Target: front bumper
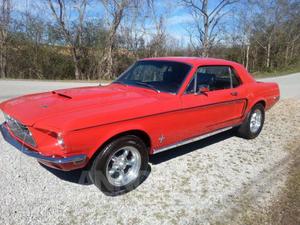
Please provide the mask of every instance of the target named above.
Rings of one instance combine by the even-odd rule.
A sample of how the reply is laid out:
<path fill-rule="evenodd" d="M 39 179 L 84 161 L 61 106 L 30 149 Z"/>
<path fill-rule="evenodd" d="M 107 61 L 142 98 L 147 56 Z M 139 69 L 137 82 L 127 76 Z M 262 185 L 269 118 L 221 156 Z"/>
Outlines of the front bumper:
<path fill-rule="evenodd" d="M 37 152 L 31 150 L 15 139 L 10 133 L 8 129 L 5 125 L 5 123 L 3 123 L 0 127 L 1 132 L 4 138 L 7 142 L 26 155 L 30 157 L 36 158 L 38 161 L 48 166 L 58 169 L 65 170 L 69 170 L 76 169 L 82 167 L 85 163 L 87 158 L 84 154 L 63 158 L 54 157 L 50 157 L 44 156 Z"/>

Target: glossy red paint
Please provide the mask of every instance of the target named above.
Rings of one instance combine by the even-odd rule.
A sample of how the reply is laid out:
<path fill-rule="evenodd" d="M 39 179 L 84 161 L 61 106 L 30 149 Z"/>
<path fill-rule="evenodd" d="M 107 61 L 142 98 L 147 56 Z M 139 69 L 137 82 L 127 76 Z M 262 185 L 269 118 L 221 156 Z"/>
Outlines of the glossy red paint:
<path fill-rule="evenodd" d="M 45 162 L 41 162 L 57 169 L 70 170 L 84 167 L 102 147 L 106 143 L 113 138 L 126 132 L 134 132 L 144 137 L 149 145 L 149 154 L 153 154 L 157 150 L 176 143 L 185 140 L 229 126 L 236 126 L 242 123 L 252 106 L 259 102 L 263 103 L 266 109 L 271 108 L 279 98 L 279 89 L 277 83 L 268 83 L 256 82 L 243 66 L 237 63 L 224 60 L 208 58 L 176 57 L 166 57 L 162 58 L 152 58 L 143 60 L 162 60 L 183 62 L 193 66 L 177 94 L 157 93 L 149 89 L 138 87 L 113 84 L 106 86 L 87 87 L 68 89 L 24 96 L 0 103 L 1 110 L 28 127 L 36 141 L 37 146 L 33 147 L 22 143 L 32 150 L 45 156 L 56 157 L 69 157 L 84 153 L 87 157 L 84 162 L 59 165 Z M 208 92 L 204 94 L 185 94 L 186 88 L 199 66 L 224 65 L 229 66 L 237 72 L 242 84 L 235 88 Z M 57 144 L 57 134 L 61 135 L 64 141 L 64 147 Z"/>

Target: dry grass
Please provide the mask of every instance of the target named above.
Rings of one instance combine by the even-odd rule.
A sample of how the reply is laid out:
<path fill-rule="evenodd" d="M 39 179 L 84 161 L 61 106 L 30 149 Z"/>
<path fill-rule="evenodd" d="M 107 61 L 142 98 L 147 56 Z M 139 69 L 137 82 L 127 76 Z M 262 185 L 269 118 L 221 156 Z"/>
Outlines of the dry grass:
<path fill-rule="evenodd" d="M 297 63 L 297 64 L 286 67 L 271 71 L 262 71 L 254 72 L 253 74 L 255 78 L 260 78 L 273 77 L 287 75 L 294 73 L 296 73 L 300 72 L 300 62 Z"/>
<path fill-rule="evenodd" d="M 280 192 L 279 196 L 271 201 L 270 207 L 258 207 L 254 202 L 258 200 L 251 197 L 252 196 L 246 195 L 242 196 L 238 201 L 235 208 L 231 210 L 230 214 L 227 215 L 226 221 L 219 220 L 215 223 L 216 225 L 227 224 L 257 225 L 300 225 L 300 153 L 300 138 L 288 144 L 285 149 L 291 153 L 288 160 L 289 166 L 289 170 L 287 174 L 287 179 L 284 186 Z"/>
<path fill-rule="evenodd" d="M 271 224 L 279 224 L 296 225 L 300 225 L 300 154 L 299 156 L 300 150 L 300 138 L 295 143 L 297 144 L 297 148 L 295 150 L 294 148 L 290 149 L 292 153 L 292 163 L 290 167 L 289 175 L 286 183 L 286 187 L 282 191 L 281 195 L 278 200 L 273 203 L 269 210 L 270 212 L 270 216 Z"/>

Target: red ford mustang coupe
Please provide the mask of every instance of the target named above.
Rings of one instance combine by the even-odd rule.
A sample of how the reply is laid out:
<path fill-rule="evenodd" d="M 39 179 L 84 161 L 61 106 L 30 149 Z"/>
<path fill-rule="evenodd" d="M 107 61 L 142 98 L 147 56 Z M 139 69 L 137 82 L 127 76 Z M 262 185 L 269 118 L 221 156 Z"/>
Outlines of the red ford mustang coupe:
<path fill-rule="evenodd" d="M 280 95 L 278 85 L 274 83 L 265 83 L 255 81 L 242 65 L 229 61 L 207 58 L 176 57 L 150 58 L 138 61 L 113 82 L 106 86 L 85 87 L 61 90 L 24 96 L 0 103 L 0 107 L 4 114 L 6 120 L 1 126 L 1 131 L 4 139 L 25 154 L 36 159 L 47 166 L 61 170 L 72 170 L 85 167 L 89 170 L 89 176 L 92 182 L 104 192 L 114 195 L 121 194 L 136 187 L 140 182 L 148 167 L 148 156 L 154 154 L 210 136 L 228 129 L 234 128 L 238 135 L 247 139 L 255 138 L 261 132 L 265 117 L 265 111 L 271 108 L 279 99 Z"/>

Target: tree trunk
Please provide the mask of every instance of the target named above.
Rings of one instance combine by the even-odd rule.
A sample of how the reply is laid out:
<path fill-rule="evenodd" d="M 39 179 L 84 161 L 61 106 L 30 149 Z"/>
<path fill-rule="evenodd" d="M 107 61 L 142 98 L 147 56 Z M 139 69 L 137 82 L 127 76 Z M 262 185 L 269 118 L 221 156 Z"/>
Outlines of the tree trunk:
<path fill-rule="evenodd" d="M 267 48 L 267 52 L 266 67 L 269 68 L 270 68 L 270 57 L 271 45 L 269 40 L 268 43 Z"/>
<path fill-rule="evenodd" d="M 7 59 L 6 61 L 7 53 L 6 55 L 7 51 L 5 50 L 7 50 L 5 45 L 3 44 L 1 44 L 0 51 L 0 71 L 1 77 L 2 79 L 6 78 L 6 71 Z"/>
<path fill-rule="evenodd" d="M 289 44 L 287 43 L 285 54 L 285 63 L 284 63 L 286 67 L 288 65 L 289 51 Z"/>
<path fill-rule="evenodd" d="M 111 27 L 109 31 L 108 37 L 106 41 L 106 48 L 105 46 L 103 57 L 99 64 L 99 76 L 98 74 L 99 81 L 102 77 L 106 79 L 111 79 L 113 76 L 113 59 L 112 55 L 114 47 L 117 30 L 119 26 L 122 19 L 124 10 L 128 3 L 124 2 L 117 10 L 114 14 L 114 16 Z"/>
<path fill-rule="evenodd" d="M 247 45 L 246 50 L 246 59 L 245 66 L 248 71 L 249 68 L 249 57 L 250 45 Z"/>
<path fill-rule="evenodd" d="M 295 55 L 295 43 L 298 38 L 297 38 L 293 40 L 291 44 L 290 53 L 290 59 L 293 59 Z"/>
<path fill-rule="evenodd" d="M 103 56 L 99 64 L 99 70 L 98 79 L 100 80 L 101 78 L 105 79 L 109 79 L 112 77 L 113 71 L 113 59 L 112 55 L 113 49 L 113 44 L 109 41 L 108 40 L 107 46 L 104 50 Z"/>
<path fill-rule="evenodd" d="M 1 78 L 3 78 L 3 79 L 7 77 L 6 74 L 6 67 L 7 63 L 6 56 L 2 57 L 4 56 L 1 56 Z"/>
<path fill-rule="evenodd" d="M 203 40 L 203 48 L 202 57 L 208 57 L 209 55 L 209 23 L 209 18 L 207 14 L 208 0 L 203 0 L 203 8 L 202 8 L 204 13 L 206 13 L 203 16 L 204 29 Z"/>
<path fill-rule="evenodd" d="M 256 68 L 257 57 L 258 59 L 257 54 L 257 48 L 254 48 L 253 53 L 252 67 L 252 71 L 253 69 L 255 72 Z"/>
<path fill-rule="evenodd" d="M 240 54 L 241 54 L 242 65 L 246 66 L 245 65 L 245 51 L 244 47 L 241 47 L 240 51 L 241 50 Z"/>
<path fill-rule="evenodd" d="M 112 53 L 113 49 L 112 46 L 109 46 L 109 47 L 105 49 L 105 55 L 103 59 L 101 64 L 102 68 L 101 69 L 103 74 L 102 77 L 107 80 L 111 79 L 113 74 L 113 60 Z M 99 79 L 101 78 L 100 76 Z"/>
<path fill-rule="evenodd" d="M 209 42 L 207 33 L 204 34 L 203 48 L 202 57 L 208 57 L 209 55 Z M 207 29 L 209 28 L 205 28 L 205 30 Z"/>
<path fill-rule="evenodd" d="M 11 7 L 11 3 L 10 0 L 2 0 L 1 5 L 0 11 L 1 15 L 0 26 L 0 74 L 1 78 L 5 78 L 7 74 L 6 75 L 7 69 L 7 31 L 9 26 L 10 20 Z"/>
<path fill-rule="evenodd" d="M 80 70 L 77 63 L 73 62 L 75 63 L 75 79 L 78 80 L 80 79 Z"/>
<path fill-rule="evenodd" d="M 75 72 L 75 79 L 78 80 L 79 80 L 81 76 L 81 72 L 79 64 L 79 58 L 77 54 L 76 48 L 74 46 L 71 51 L 74 64 Z"/>

